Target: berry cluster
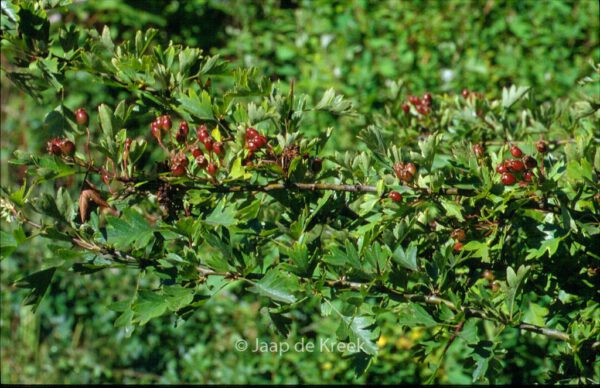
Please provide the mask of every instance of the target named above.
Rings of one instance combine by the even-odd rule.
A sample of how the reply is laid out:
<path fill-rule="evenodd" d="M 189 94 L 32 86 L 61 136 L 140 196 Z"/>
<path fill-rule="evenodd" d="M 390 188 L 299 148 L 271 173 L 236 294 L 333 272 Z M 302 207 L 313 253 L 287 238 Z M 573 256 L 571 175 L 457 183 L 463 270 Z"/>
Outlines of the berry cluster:
<path fill-rule="evenodd" d="M 399 179 L 405 182 L 409 182 L 412 181 L 417 171 L 416 167 L 413 163 L 409 162 L 405 164 L 400 162 L 394 163 L 393 169 Z"/>
<path fill-rule="evenodd" d="M 154 121 L 150 124 L 152 136 L 156 138 L 159 143 L 162 144 L 162 136 L 168 133 L 172 127 L 171 119 L 169 115 L 163 115 L 156 117 Z"/>
<path fill-rule="evenodd" d="M 494 274 L 491 270 L 487 269 L 483 272 L 482 276 L 488 283 L 488 287 L 495 293 L 499 291 L 500 287 L 499 283 L 495 281 L 495 276 Z"/>
<path fill-rule="evenodd" d="M 175 153 L 171 152 L 170 168 L 171 172 L 174 176 L 184 176 L 189 162 L 186 152 L 189 151 L 199 167 L 206 170 L 209 175 L 214 176 L 218 172 L 218 168 L 214 161 L 204 153 L 214 154 L 215 159 L 224 154 L 224 146 L 222 142 L 215 141 L 210 134 L 206 125 L 204 124 L 199 125 L 196 129 L 197 140 L 192 143 L 188 143 L 189 125 L 186 121 L 182 121 L 179 125 L 174 137 L 176 142 L 180 145 L 185 146 Z M 156 138 L 160 145 L 167 150 L 162 142 L 162 136 L 167 133 L 172 127 L 171 119 L 169 115 L 160 115 L 151 124 L 152 135 Z M 205 151 L 202 150 L 199 143 L 203 145 Z"/>
<path fill-rule="evenodd" d="M 408 103 L 404 103 L 402 106 L 403 111 L 407 114 L 410 112 L 410 105 L 413 105 L 418 113 L 424 116 L 429 115 L 431 111 L 432 99 L 432 95 L 429 93 L 425 93 L 422 98 L 415 96 L 408 96 Z"/>
<path fill-rule="evenodd" d="M 55 138 L 47 142 L 47 150 L 49 154 L 60 156 L 73 156 L 75 149 L 75 144 L 71 141 L 67 139 L 61 138 Z"/>
<path fill-rule="evenodd" d="M 257 151 L 266 146 L 268 142 L 266 136 L 262 135 L 254 128 L 246 128 L 245 143 L 246 147 L 249 152 L 249 158 L 252 158 L 253 154 Z"/>
<path fill-rule="evenodd" d="M 521 149 L 515 145 L 511 145 L 510 150 L 510 154 L 516 159 L 505 159 L 496 167 L 496 171 L 501 175 L 501 181 L 503 185 L 507 186 L 514 185 L 520 178 L 519 185 L 521 186 L 525 186 L 532 181 L 535 175 L 533 171 L 538 165 L 536 159 L 529 155 L 524 155 Z M 543 149 L 545 153 L 545 143 L 542 141 L 539 145 L 544 146 L 537 149 Z"/>

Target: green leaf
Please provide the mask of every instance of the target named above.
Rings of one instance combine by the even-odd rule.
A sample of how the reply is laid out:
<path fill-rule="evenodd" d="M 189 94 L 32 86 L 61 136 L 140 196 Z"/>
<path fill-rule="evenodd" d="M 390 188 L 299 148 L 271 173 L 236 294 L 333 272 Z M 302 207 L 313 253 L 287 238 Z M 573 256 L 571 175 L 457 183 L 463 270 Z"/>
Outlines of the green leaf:
<path fill-rule="evenodd" d="M 162 315 L 166 312 L 169 305 L 165 296 L 149 291 L 144 290 L 139 292 L 138 297 L 133 305 L 134 321 L 139 323 L 141 325 L 145 325 L 149 320 Z"/>
<path fill-rule="evenodd" d="M 416 243 L 411 243 L 405 252 L 400 244 L 393 253 L 392 256 L 393 260 L 404 267 L 413 271 L 418 271 L 417 258 L 417 247 Z"/>
<path fill-rule="evenodd" d="M 177 311 L 182 308 L 192 303 L 194 296 L 195 292 L 193 288 L 187 288 L 177 285 L 173 285 L 175 286 L 165 287 L 163 290 L 164 295 L 167 306 L 171 311 Z"/>
<path fill-rule="evenodd" d="M 25 288 L 31 290 L 25 298 L 24 303 L 26 305 L 32 305 L 33 312 L 36 311 L 50 284 L 53 276 L 56 270 L 56 267 L 51 267 L 29 275 L 17 281 L 15 286 L 19 288 Z"/>
<path fill-rule="evenodd" d="M 398 324 L 401 325 L 410 327 L 417 326 L 433 327 L 438 324 L 431 316 L 421 305 L 414 303 L 407 303 L 409 304 L 402 305 L 398 317 Z"/>
<path fill-rule="evenodd" d="M 293 294 L 293 290 L 297 289 L 297 279 L 290 274 L 284 274 L 277 269 L 273 269 L 266 274 L 259 282 L 247 281 L 254 285 L 249 290 L 279 302 L 288 303 L 295 303 L 297 300 Z"/>
<path fill-rule="evenodd" d="M 530 87 L 526 87 L 520 86 L 518 87 L 513 85 L 509 88 L 503 88 L 502 93 L 502 107 L 507 110 L 511 108 L 513 105 L 524 97 L 530 89 Z"/>
<path fill-rule="evenodd" d="M 211 99 L 209 95 L 206 91 L 202 91 L 200 96 L 198 96 L 193 88 L 190 88 L 187 96 L 183 95 L 178 99 L 181 104 L 181 110 L 190 114 L 196 118 L 200 120 L 213 120 L 214 118 L 212 106 Z"/>
<path fill-rule="evenodd" d="M 107 216 L 107 242 L 116 248 L 122 250 L 131 248 L 138 249 L 147 248 L 154 237 L 152 228 L 142 215 L 131 209 L 126 209 L 120 218 L 112 216 Z"/>
<path fill-rule="evenodd" d="M 237 222 L 235 215 L 236 215 L 235 209 L 233 209 L 233 205 L 225 207 L 225 201 L 221 201 L 209 216 L 205 219 L 205 223 L 215 226 L 219 225 L 227 227 L 236 224 Z"/>

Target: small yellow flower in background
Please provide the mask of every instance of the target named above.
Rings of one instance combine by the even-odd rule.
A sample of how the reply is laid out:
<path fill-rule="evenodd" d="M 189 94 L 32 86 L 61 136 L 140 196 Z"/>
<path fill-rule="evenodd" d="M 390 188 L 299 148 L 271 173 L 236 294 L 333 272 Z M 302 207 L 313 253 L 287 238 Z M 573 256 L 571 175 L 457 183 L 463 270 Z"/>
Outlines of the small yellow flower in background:
<path fill-rule="evenodd" d="M 398 338 L 395 343 L 396 348 L 401 349 L 410 349 L 413 345 L 414 344 L 412 340 L 404 336 L 402 336 Z"/>
<path fill-rule="evenodd" d="M 378 340 L 377 342 L 377 346 L 380 348 L 383 348 L 388 342 L 388 338 L 383 335 L 381 335 Z"/>
<path fill-rule="evenodd" d="M 419 327 L 417 327 L 412 330 L 411 331 L 409 335 L 410 338 L 415 341 L 421 338 L 423 334 L 423 329 Z"/>
<path fill-rule="evenodd" d="M 322 369 L 325 370 L 331 370 L 332 368 L 332 363 L 330 362 L 326 362 L 322 364 Z"/>

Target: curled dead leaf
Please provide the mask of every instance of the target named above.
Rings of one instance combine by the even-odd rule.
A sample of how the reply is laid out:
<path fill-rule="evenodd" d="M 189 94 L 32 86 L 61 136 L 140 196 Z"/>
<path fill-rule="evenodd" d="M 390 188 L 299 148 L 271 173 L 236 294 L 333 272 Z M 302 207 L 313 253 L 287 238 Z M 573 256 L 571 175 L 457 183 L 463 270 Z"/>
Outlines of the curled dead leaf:
<path fill-rule="evenodd" d="M 116 214 L 116 210 L 111 207 L 100 195 L 96 190 L 88 188 L 81 191 L 79 198 L 79 207 L 81 222 L 83 223 L 87 221 L 89 217 L 91 203 L 95 204 L 103 210 L 106 209 L 112 214 Z"/>

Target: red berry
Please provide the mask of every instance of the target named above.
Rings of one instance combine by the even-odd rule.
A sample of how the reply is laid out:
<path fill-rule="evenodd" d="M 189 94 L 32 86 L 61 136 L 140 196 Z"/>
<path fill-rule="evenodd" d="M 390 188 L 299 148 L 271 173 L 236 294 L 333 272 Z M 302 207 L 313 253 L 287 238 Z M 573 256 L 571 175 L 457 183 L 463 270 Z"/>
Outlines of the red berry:
<path fill-rule="evenodd" d="M 516 179 L 514 175 L 508 172 L 506 172 L 502 174 L 501 179 L 502 184 L 506 185 L 504 186 L 509 186 L 514 184 L 516 181 Z"/>
<path fill-rule="evenodd" d="M 522 156 L 523 154 L 520 148 L 515 145 L 512 145 L 510 148 L 510 152 L 513 157 L 517 157 L 518 158 Z"/>
<path fill-rule="evenodd" d="M 254 140 L 255 143 L 257 148 L 261 148 L 265 146 L 267 143 L 267 139 L 266 137 L 262 135 L 258 135 Z"/>
<path fill-rule="evenodd" d="M 199 147 L 194 147 L 191 149 L 192 155 L 194 158 L 198 158 L 199 156 L 203 155 L 203 153 Z"/>
<path fill-rule="evenodd" d="M 406 171 L 410 173 L 412 175 L 416 174 L 417 170 L 415 165 L 411 162 L 410 162 L 405 165 L 405 167 Z"/>
<path fill-rule="evenodd" d="M 207 171 L 209 175 L 213 176 L 217 173 L 217 169 L 216 165 L 211 162 L 211 163 L 208 164 Z"/>
<path fill-rule="evenodd" d="M 508 170 L 506 166 L 505 162 L 498 164 L 496 168 L 496 171 L 501 174 L 507 172 Z"/>
<path fill-rule="evenodd" d="M 250 127 L 246 129 L 246 139 L 247 141 L 251 139 L 253 139 L 259 135 L 258 131 L 255 129 L 251 127 Z"/>
<path fill-rule="evenodd" d="M 208 138 L 204 140 L 203 143 L 207 151 L 211 151 L 213 147 L 213 143 L 212 139 Z"/>
<path fill-rule="evenodd" d="M 467 98 L 469 95 L 469 91 L 467 89 L 463 89 L 461 95 L 462 93 L 463 98 Z"/>
<path fill-rule="evenodd" d="M 460 242 L 456 242 L 453 247 L 454 251 L 457 252 L 461 251 L 464 245 L 464 244 Z"/>
<path fill-rule="evenodd" d="M 171 171 L 174 176 L 183 176 L 185 173 L 186 172 L 185 167 L 179 164 L 178 164 L 171 166 Z"/>
<path fill-rule="evenodd" d="M 534 176 L 533 172 L 529 171 L 528 171 L 523 174 L 523 178 L 525 182 L 531 182 Z"/>
<path fill-rule="evenodd" d="M 205 125 L 200 125 L 197 129 L 196 131 L 198 139 L 202 142 L 206 141 L 205 140 L 210 138 L 210 135 Z"/>
<path fill-rule="evenodd" d="M 403 163 L 399 162 L 398 162 L 393 165 L 393 169 L 396 174 L 396 175 L 399 179 L 402 172 L 403 172 L 405 168 Z"/>
<path fill-rule="evenodd" d="M 403 181 L 408 182 L 412 180 L 413 178 L 413 174 L 412 174 L 407 170 L 403 170 L 400 174 L 399 178 Z"/>
<path fill-rule="evenodd" d="M 56 155 L 60 155 L 62 152 L 60 145 L 60 139 L 56 138 L 47 142 L 47 151 L 49 154 Z"/>
<path fill-rule="evenodd" d="M 547 151 L 547 143 L 543 140 L 539 140 L 536 144 L 536 148 L 538 152 L 542 153 L 546 153 Z"/>
<path fill-rule="evenodd" d="M 206 168 L 208 161 L 204 155 L 200 154 L 195 158 L 197 165 L 201 168 Z"/>
<path fill-rule="evenodd" d="M 425 93 L 422 99 L 423 101 L 426 105 L 430 105 L 432 101 L 432 95 L 429 93 Z"/>
<path fill-rule="evenodd" d="M 255 142 L 251 140 L 247 142 L 246 146 L 249 151 L 252 152 L 256 151 L 258 148 Z"/>
<path fill-rule="evenodd" d="M 221 155 L 223 151 L 223 143 L 221 142 L 214 142 L 212 146 L 212 148 L 213 152 L 217 155 Z"/>
<path fill-rule="evenodd" d="M 431 111 L 429 107 L 425 105 L 421 105 L 417 107 L 418 114 L 419 113 L 425 116 L 429 115 L 430 111 Z"/>
<path fill-rule="evenodd" d="M 130 147 L 132 143 L 132 139 L 131 138 L 127 138 L 125 142 L 125 149 L 128 150 L 129 150 Z"/>
<path fill-rule="evenodd" d="M 187 122 L 186 121 L 182 121 L 179 126 L 179 131 L 187 137 L 187 136 L 189 132 L 189 126 Z"/>
<path fill-rule="evenodd" d="M 488 282 L 493 282 L 495 278 L 495 277 L 492 271 L 488 269 L 486 269 L 483 273 L 483 277 L 484 279 L 490 281 Z"/>
<path fill-rule="evenodd" d="M 451 237 L 456 240 L 460 242 L 465 240 L 466 238 L 466 234 L 464 230 L 462 229 L 456 229 L 452 232 Z"/>
<path fill-rule="evenodd" d="M 172 128 L 172 124 L 171 119 L 169 115 L 163 115 L 159 117 L 159 124 L 162 129 L 166 131 L 168 131 Z"/>
<path fill-rule="evenodd" d="M 402 200 L 402 196 L 399 192 L 395 191 L 391 191 L 388 195 L 388 198 L 392 200 L 394 202 L 399 202 Z"/>
<path fill-rule="evenodd" d="M 110 176 L 107 170 L 101 169 L 100 172 L 101 178 L 105 185 L 110 186 Z"/>
<path fill-rule="evenodd" d="M 187 157 L 183 151 L 180 151 L 179 153 L 173 156 L 171 161 L 172 163 L 172 165 L 183 165 L 185 168 L 188 164 L 188 160 Z"/>
<path fill-rule="evenodd" d="M 161 130 L 157 123 L 153 122 L 151 126 L 151 132 L 154 138 L 155 137 L 159 142 L 161 141 L 161 137 L 162 135 Z"/>
<path fill-rule="evenodd" d="M 477 158 L 482 158 L 484 155 L 484 147 L 480 144 L 475 144 L 473 147 L 473 151 Z"/>
<path fill-rule="evenodd" d="M 510 171 L 516 172 L 520 172 L 524 170 L 525 170 L 525 166 L 523 162 L 520 160 L 510 160 L 507 166 Z"/>
<path fill-rule="evenodd" d="M 404 113 L 408 114 L 410 111 L 410 106 L 407 104 L 403 104 L 402 107 L 402 111 L 403 109 Z"/>
<path fill-rule="evenodd" d="M 421 104 L 421 100 L 418 97 L 414 96 L 409 96 L 408 99 L 410 103 L 411 104 L 415 106 L 416 106 Z"/>
<path fill-rule="evenodd" d="M 60 147 L 62 154 L 68 156 L 72 156 L 74 152 L 75 148 L 75 146 L 73 142 L 69 140 L 66 139 L 61 142 Z"/>
<path fill-rule="evenodd" d="M 179 129 L 176 134 L 176 141 L 181 144 L 185 143 L 187 135 L 187 133 L 186 133 L 180 129 Z"/>
<path fill-rule="evenodd" d="M 528 182 L 523 180 L 524 181 L 519 181 L 518 185 L 520 186 L 518 187 L 524 187 L 528 185 Z"/>
<path fill-rule="evenodd" d="M 85 109 L 83 108 L 78 108 L 75 112 L 75 119 L 78 125 L 82 126 L 87 125 L 89 117 Z"/>

